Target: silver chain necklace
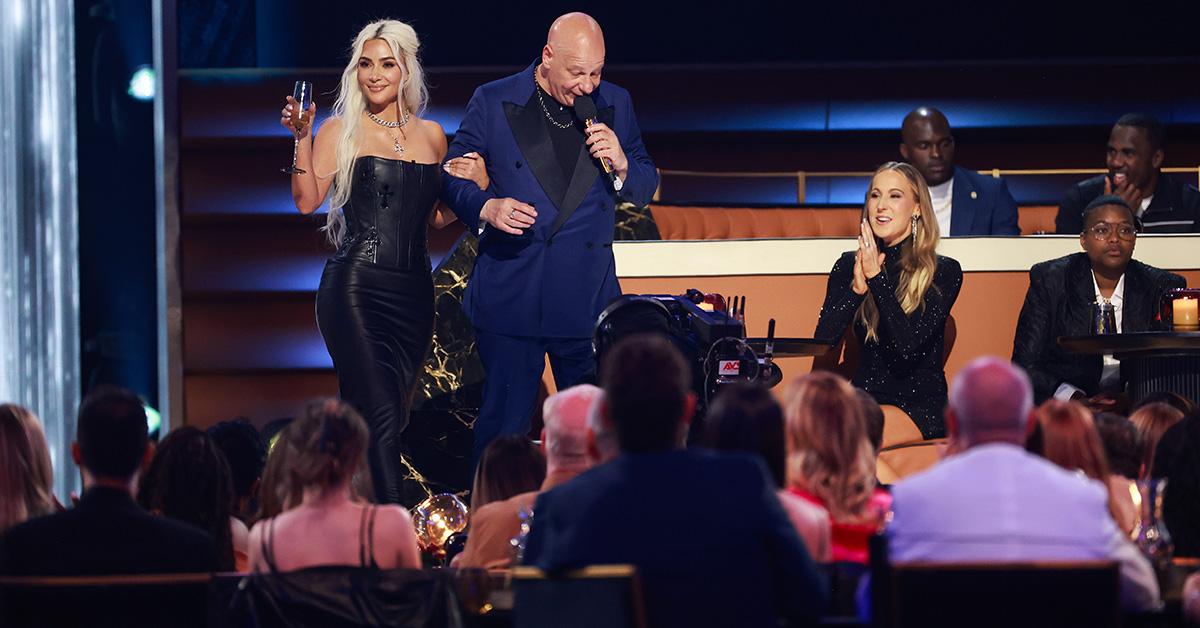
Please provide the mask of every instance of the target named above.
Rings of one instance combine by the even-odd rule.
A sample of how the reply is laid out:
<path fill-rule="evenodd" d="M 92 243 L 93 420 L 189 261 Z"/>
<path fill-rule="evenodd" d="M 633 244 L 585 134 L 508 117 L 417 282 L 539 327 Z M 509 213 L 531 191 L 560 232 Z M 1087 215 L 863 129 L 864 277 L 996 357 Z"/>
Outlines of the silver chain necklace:
<path fill-rule="evenodd" d="M 565 123 L 561 123 L 555 120 L 549 111 L 542 95 L 540 86 L 536 80 L 537 67 L 534 71 L 535 92 L 537 95 L 539 102 L 548 121 L 554 126 L 560 129 L 566 129 L 573 126 L 573 121 L 569 121 Z M 560 110 L 564 108 L 560 104 Z"/>
<path fill-rule="evenodd" d="M 398 135 L 392 133 L 390 129 L 400 129 L 406 125 L 411 117 L 406 110 L 399 121 L 388 121 L 380 118 L 368 110 L 367 112 L 368 117 L 374 122 L 388 129 L 388 134 L 394 140 L 393 151 L 400 155 L 404 155 L 405 149 L 401 144 Z"/>

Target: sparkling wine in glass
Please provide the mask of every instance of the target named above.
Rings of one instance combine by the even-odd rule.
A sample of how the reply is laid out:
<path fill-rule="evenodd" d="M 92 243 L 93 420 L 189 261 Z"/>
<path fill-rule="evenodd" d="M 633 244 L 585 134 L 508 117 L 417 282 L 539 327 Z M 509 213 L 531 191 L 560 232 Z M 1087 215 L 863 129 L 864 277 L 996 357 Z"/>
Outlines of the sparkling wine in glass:
<path fill-rule="evenodd" d="M 296 163 L 298 149 L 299 137 L 312 122 L 309 118 L 309 109 L 311 104 L 312 84 L 307 81 L 297 81 L 294 86 L 293 98 L 296 102 L 296 109 L 292 113 L 292 121 L 295 131 L 292 162 L 290 167 L 281 168 L 281 172 L 289 174 L 306 174 L 305 170 L 297 168 Z"/>

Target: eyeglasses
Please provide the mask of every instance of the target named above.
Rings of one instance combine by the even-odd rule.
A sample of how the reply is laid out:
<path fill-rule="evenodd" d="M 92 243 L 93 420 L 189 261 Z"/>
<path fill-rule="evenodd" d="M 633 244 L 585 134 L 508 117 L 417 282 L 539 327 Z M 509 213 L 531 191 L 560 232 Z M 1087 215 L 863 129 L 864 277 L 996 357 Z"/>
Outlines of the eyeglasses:
<path fill-rule="evenodd" d="M 1109 240 L 1114 231 L 1113 227 L 1105 223 L 1099 223 L 1094 225 L 1086 230 L 1091 235 L 1093 239 L 1100 241 L 1105 241 Z M 1123 224 L 1116 227 L 1115 230 L 1119 239 L 1127 241 L 1131 241 L 1135 239 L 1137 234 L 1137 229 L 1132 226 Z"/>

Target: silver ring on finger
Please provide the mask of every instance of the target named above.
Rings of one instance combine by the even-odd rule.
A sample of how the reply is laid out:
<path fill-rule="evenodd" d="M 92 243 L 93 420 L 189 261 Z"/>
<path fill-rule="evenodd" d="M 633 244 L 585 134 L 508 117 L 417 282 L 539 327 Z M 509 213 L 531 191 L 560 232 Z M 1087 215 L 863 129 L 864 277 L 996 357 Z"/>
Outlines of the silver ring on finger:
<path fill-rule="evenodd" d="M 510 210 L 508 217 L 511 221 L 511 219 L 515 219 L 515 210 Z"/>

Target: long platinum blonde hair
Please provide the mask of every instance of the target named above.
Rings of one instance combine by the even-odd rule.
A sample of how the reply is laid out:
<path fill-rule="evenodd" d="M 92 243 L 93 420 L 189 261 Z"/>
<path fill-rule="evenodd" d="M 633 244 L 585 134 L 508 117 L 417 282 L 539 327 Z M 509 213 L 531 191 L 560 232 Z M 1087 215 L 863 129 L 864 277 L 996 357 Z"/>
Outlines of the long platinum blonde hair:
<path fill-rule="evenodd" d="M 937 265 L 936 248 L 940 240 L 939 228 L 933 212 L 929 189 L 921 174 L 910 164 L 898 162 L 887 162 L 879 167 L 872 177 L 872 186 L 868 187 L 862 213 L 862 218 L 868 218 L 868 204 L 875 177 L 885 171 L 899 172 L 907 180 L 921 213 L 919 218 L 913 222 L 911 243 L 902 247 L 900 263 L 901 274 L 895 289 L 897 298 L 905 314 L 909 314 L 924 306 L 923 298 L 932 285 Z M 869 298 L 863 300 L 858 312 L 858 320 L 866 327 L 866 342 L 878 342 L 879 311 L 873 299 Z"/>
<path fill-rule="evenodd" d="M 329 241 L 336 247 L 340 247 L 345 233 L 345 221 L 342 209 L 349 199 L 352 180 L 352 171 L 359 147 L 359 137 L 362 112 L 366 111 L 366 101 L 358 84 L 358 62 L 366 42 L 377 39 L 385 42 L 402 67 L 403 77 L 398 93 L 401 109 L 414 116 L 421 116 L 428 102 L 428 92 L 418 54 L 420 43 L 416 32 L 409 24 L 396 20 L 379 20 L 366 25 L 356 36 L 351 46 L 349 61 L 342 75 L 332 115 L 341 119 L 341 130 L 336 149 L 336 171 L 325 229 Z"/>

